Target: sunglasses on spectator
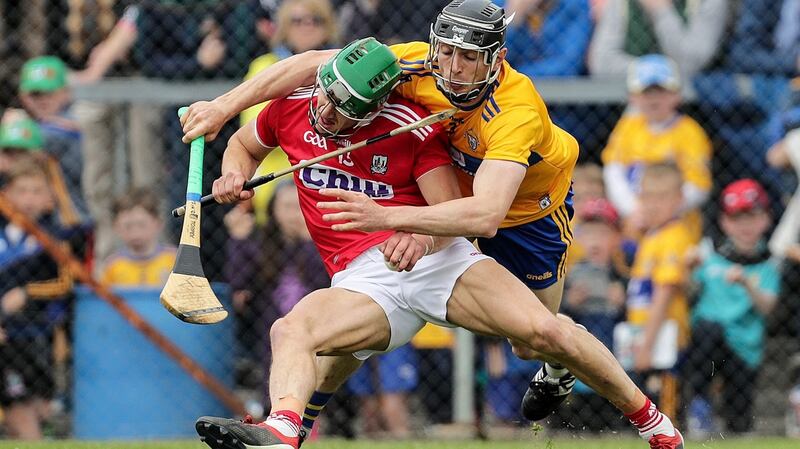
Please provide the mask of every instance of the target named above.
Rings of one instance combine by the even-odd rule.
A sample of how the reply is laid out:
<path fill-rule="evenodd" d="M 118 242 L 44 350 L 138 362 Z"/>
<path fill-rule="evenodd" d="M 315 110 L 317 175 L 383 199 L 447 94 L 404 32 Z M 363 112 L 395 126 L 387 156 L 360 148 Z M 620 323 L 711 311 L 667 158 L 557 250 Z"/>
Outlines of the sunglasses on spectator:
<path fill-rule="evenodd" d="M 304 25 L 322 26 L 325 21 L 323 17 L 316 15 L 311 16 L 295 16 L 290 19 L 290 23 L 295 26 L 306 24 Z"/>

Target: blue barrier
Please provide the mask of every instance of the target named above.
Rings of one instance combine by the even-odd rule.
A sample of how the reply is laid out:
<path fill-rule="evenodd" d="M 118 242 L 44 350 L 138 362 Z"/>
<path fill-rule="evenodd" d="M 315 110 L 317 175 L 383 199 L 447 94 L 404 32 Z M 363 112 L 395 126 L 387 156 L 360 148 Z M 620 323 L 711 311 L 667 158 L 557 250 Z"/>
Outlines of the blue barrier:
<path fill-rule="evenodd" d="M 107 304 L 87 289 L 80 287 L 77 291 L 73 336 L 74 372 L 73 376 L 74 436 L 80 439 L 138 439 L 195 437 L 194 422 L 199 415 L 230 415 L 223 404 L 193 379 L 171 359 L 136 330 Z M 233 385 L 233 321 L 231 317 L 214 325 L 202 326 L 183 323 L 160 306 L 158 289 L 117 289 L 117 293 L 148 322 L 212 375 L 228 386 Z M 223 304 L 230 310 L 225 285 L 215 285 L 214 289 Z"/>

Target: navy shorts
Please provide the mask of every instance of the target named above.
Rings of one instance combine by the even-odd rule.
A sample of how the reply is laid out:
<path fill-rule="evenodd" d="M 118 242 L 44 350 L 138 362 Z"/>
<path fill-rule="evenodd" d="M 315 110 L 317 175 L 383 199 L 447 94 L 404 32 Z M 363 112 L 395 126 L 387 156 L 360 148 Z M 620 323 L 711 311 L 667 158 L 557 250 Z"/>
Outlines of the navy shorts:
<path fill-rule="evenodd" d="M 478 244 L 481 251 L 494 259 L 532 289 L 543 289 L 552 285 L 565 275 L 567 250 L 573 239 L 570 223 L 574 214 L 571 189 L 564 202 L 548 215 L 532 222 L 517 226 L 499 229 L 493 238 L 478 238 Z"/>

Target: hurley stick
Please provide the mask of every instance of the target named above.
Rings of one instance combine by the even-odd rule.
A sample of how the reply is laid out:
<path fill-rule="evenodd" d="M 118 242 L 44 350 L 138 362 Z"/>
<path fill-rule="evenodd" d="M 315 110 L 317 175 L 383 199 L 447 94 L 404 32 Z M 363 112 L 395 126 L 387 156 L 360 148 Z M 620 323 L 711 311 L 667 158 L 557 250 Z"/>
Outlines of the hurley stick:
<path fill-rule="evenodd" d="M 201 207 L 200 202 L 202 185 L 204 146 L 204 136 L 192 140 L 191 146 L 186 202 L 189 213 L 185 214 L 181 237 L 174 266 L 160 295 L 161 304 L 172 314 L 183 321 L 196 324 L 212 324 L 227 318 L 227 313 L 213 292 L 203 270 L 200 257 Z M 179 109 L 179 116 L 184 114 L 187 108 Z"/>

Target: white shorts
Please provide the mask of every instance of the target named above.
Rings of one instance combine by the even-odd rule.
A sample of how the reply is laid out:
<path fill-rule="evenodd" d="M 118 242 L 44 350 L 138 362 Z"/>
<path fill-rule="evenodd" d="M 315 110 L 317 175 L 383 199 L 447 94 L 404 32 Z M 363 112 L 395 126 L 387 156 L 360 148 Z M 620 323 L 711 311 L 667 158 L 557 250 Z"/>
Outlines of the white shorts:
<path fill-rule="evenodd" d="M 375 353 L 386 352 L 405 344 L 428 322 L 449 327 L 456 327 L 446 321 L 447 303 L 457 280 L 470 266 L 481 260 L 491 258 L 481 253 L 468 240 L 458 237 L 449 246 L 433 254 L 421 258 L 411 272 L 394 272 L 386 266 L 384 256 L 377 246 L 367 250 L 351 262 L 346 269 L 335 274 L 331 282 L 331 287 L 349 290 L 367 295 L 383 308 L 390 325 L 390 343 L 384 351 L 365 350 L 354 353 L 355 358 L 363 360 Z"/>

